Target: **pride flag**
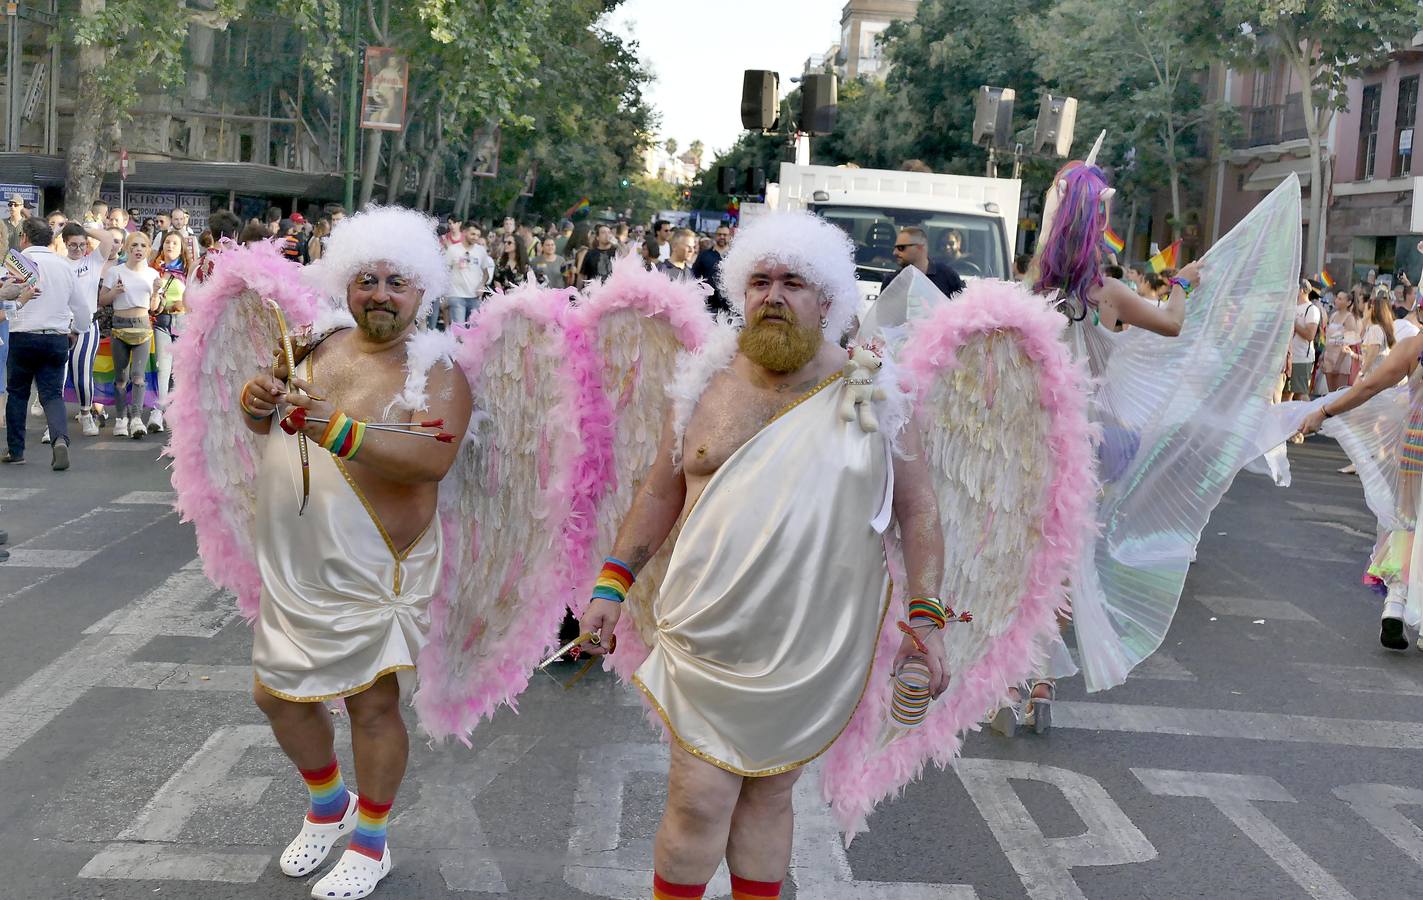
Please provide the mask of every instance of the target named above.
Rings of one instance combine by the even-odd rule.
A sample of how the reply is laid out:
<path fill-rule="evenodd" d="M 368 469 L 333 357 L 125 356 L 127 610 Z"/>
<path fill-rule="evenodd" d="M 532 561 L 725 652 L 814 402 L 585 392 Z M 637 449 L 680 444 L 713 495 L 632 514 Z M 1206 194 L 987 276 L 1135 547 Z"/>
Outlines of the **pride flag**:
<path fill-rule="evenodd" d="M 1327 289 L 1332 289 L 1335 285 L 1335 281 L 1330 276 L 1327 271 L 1322 271 L 1319 276 L 1320 280 Z"/>
<path fill-rule="evenodd" d="M 1177 240 L 1151 258 L 1148 263 L 1154 273 L 1160 273 L 1166 270 L 1179 268 L 1179 263 L 1181 240 Z"/>
<path fill-rule="evenodd" d="M 1104 230 L 1103 239 L 1106 247 L 1113 253 L 1120 254 L 1124 251 L 1126 245 L 1124 239 L 1120 236 L 1109 226 Z"/>
<path fill-rule="evenodd" d="M 570 218 L 579 212 L 588 209 L 591 204 L 589 198 L 584 196 L 564 213 L 564 218 Z"/>

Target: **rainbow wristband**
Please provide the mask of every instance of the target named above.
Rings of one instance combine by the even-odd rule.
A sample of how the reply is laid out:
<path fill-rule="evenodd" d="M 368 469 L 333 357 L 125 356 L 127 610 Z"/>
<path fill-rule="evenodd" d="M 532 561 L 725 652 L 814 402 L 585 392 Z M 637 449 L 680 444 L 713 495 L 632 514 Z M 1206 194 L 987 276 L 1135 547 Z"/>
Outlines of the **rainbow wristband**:
<path fill-rule="evenodd" d="M 909 600 L 907 614 L 908 621 L 913 625 L 932 624 L 935 628 L 942 629 L 946 627 L 948 614 L 940 601 L 936 598 L 914 597 Z"/>
<path fill-rule="evenodd" d="M 618 603 L 624 602 L 628 593 L 635 581 L 635 577 L 627 564 L 613 557 L 606 557 L 592 593 L 594 599 L 603 599 Z"/>
<path fill-rule="evenodd" d="M 332 415 L 319 443 L 324 449 L 341 459 L 353 459 L 362 446 L 367 425 L 363 422 L 351 419 L 340 411 L 335 411 Z"/>

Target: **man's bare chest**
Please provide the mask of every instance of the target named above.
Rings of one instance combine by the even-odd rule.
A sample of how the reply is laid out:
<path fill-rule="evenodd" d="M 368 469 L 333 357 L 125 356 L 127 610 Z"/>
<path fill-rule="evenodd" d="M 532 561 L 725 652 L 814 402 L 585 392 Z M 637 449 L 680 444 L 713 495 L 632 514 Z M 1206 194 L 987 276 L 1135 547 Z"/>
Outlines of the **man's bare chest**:
<path fill-rule="evenodd" d="M 802 391 L 779 391 L 755 387 L 725 372 L 714 378 L 701 397 L 684 434 L 683 463 L 685 472 L 692 477 L 709 476 L 719 469 L 730 457 L 800 396 Z"/>
<path fill-rule="evenodd" d="M 350 416 L 367 421 L 384 418 L 391 403 L 402 391 L 406 378 L 402 362 L 397 356 L 373 357 L 341 347 L 333 347 L 328 350 L 319 347 L 311 369 L 314 393 Z"/>

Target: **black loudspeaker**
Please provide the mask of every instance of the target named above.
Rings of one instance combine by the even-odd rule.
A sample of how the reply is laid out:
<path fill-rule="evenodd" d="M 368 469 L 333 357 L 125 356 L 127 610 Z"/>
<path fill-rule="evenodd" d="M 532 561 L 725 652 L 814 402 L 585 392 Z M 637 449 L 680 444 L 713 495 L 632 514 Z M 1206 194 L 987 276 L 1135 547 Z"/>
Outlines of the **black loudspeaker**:
<path fill-rule="evenodd" d="M 833 132 L 837 111 L 837 75 L 826 73 L 806 74 L 801 80 L 801 106 L 800 131 L 814 135 L 825 135 Z"/>
<path fill-rule="evenodd" d="M 761 168 L 752 168 L 747 170 L 745 180 L 745 193 L 754 196 L 765 195 L 766 187 L 767 182 L 765 170 Z"/>
<path fill-rule="evenodd" d="M 999 88 L 984 85 L 980 88 L 977 96 L 972 133 L 974 144 L 984 147 L 1008 148 L 1012 146 L 1011 124 L 1015 100 L 1015 91 L 1010 88 Z"/>
<path fill-rule="evenodd" d="M 778 116 L 778 74 L 772 71 L 760 70 L 745 70 L 741 106 L 741 119 L 743 127 L 750 130 L 765 131 L 773 128 Z"/>
<path fill-rule="evenodd" d="M 740 174 L 737 169 L 727 166 L 718 166 L 717 177 L 718 192 L 722 194 L 735 194 L 738 190 L 740 178 Z"/>

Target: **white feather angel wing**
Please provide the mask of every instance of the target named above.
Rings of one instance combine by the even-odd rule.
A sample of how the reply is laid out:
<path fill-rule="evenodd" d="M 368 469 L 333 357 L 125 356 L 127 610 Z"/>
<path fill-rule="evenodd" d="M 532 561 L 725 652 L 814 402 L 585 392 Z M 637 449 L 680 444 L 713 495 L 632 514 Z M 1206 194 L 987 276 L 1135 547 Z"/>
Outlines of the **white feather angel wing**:
<path fill-rule="evenodd" d="M 212 582 L 235 593 L 240 611 L 249 619 L 257 614 L 260 589 L 253 539 L 257 468 L 260 456 L 256 436 L 245 427 L 237 396 L 241 386 L 264 366 L 269 366 L 280 343 L 278 321 L 268 301 L 279 303 L 293 332 L 312 325 L 319 306 L 316 296 L 300 285 L 301 266 L 286 260 L 266 241 L 219 253 L 210 277 L 187 293 L 188 316 L 184 339 L 174 344 L 174 389 L 167 414 L 173 434 L 165 453 L 172 458 L 172 482 L 177 494 L 177 508 L 185 521 L 193 521 L 205 573 Z"/>
<path fill-rule="evenodd" d="M 1066 606 L 1064 578 L 1091 529 L 1091 499 L 1096 487 L 1086 403 L 1086 374 L 1060 339 L 1064 318 L 1018 285 L 983 280 L 972 282 L 952 303 L 934 306 L 908 333 L 900 358 L 918 393 L 917 421 L 939 502 L 946 562 L 941 598 L 957 612 L 971 611 L 973 622 L 951 624 L 943 634 L 952 678 L 948 692 L 933 704 L 925 722 L 911 731 L 893 727 L 889 718 L 892 660 L 902 637 L 893 626 L 883 629 L 869 684 L 851 723 L 826 755 L 822 788 L 847 836 L 861 829 L 872 806 L 917 776 L 929 759 L 943 766 L 957 754 L 962 736 L 1007 696 L 1007 687 L 1028 677 L 1044 639 L 1056 633 L 1056 612 Z M 902 590 L 896 587 L 894 610 L 903 610 Z"/>
<path fill-rule="evenodd" d="M 715 326 L 704 301 L 710 290 L 699 283 L 671 281 L 659 273 L 645 271 L 634 257 L 619 262 L 608 280 L 590 290 L 585 302 L 569 319 L 570 364 L 576 369 L 582 392 L 587 451 L 579 467 L 578 521 L 595 524 L 575 535 L 569 565 L 576 574 L 570 607 L 581 611 L 603 555 L 611 552 L 614 538 L 646 473 L 653 464 L 669 408 L 669 386 L 673 384 L 679 358 L 702 348 Z M 675 532 L 642 571 L 627 601 L 627 612 L 618 625 L 618 652 L 607 658 L 610 666 L 626 678 L 646 656 L 651 635 L 651 609 L 676 538 Z"/>
<path fill-rule="evenodd" d="M 435 737 L 456 736 L 464 740 L 481 719 L 517 697 L 556 638 L 571 587 L 569 572 L 558 564 L 563 544 L 573 531 L 570 517 L 576 492 L 575 470 L 583 445 L 578 384 L 569 365 L 563 322 L 570 293 L 528 287 L 492 297 L 480 310 L 469 329 L 457 329 L 462 341 L 456 358 L 471 387 L 475 409 L 471 432 L 440 488 L 440 524 L 445 539 L 444 572 L 431 606 L 431 632 L 419 661 L 420 687 L 414 701 L 424 729 Z"/>

